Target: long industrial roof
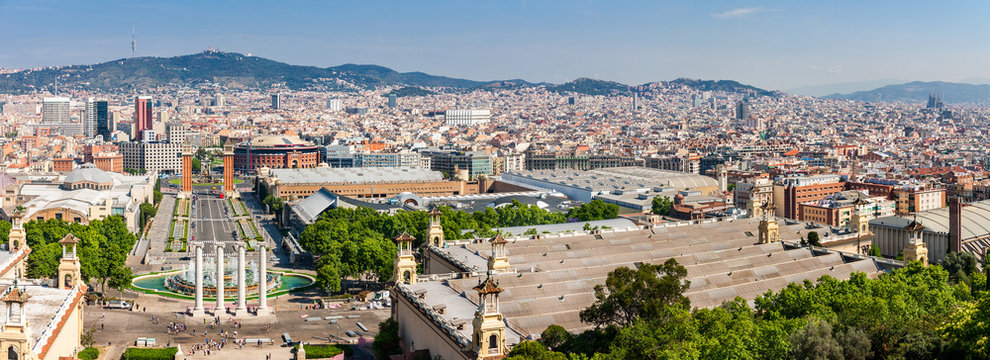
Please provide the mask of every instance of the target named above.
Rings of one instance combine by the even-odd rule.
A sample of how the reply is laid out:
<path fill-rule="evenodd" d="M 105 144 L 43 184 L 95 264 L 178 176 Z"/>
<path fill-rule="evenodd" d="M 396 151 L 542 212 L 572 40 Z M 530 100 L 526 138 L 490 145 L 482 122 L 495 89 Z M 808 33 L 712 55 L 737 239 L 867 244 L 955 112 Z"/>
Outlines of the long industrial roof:
<path fill-rule="evenodd" d="M 338 197 L 334 194 L 325 188 L 322 188 L 298 203 L 291 206 L 291 209 L 298 215 L 301 220 L 307 224 L 311 224 L 316 220 L 319 215 L 329 207 L 336 204 Z"/>
<path fill-rule="evenodd" d="M 342 183 L 353 183 L 357 184 L 383 182 L 391 182 L 442 181 L 443 177 L 440 172 L 418 167 L 376 167 L 354 168 L 333 168 L 320 167 L 304 169 L 273 169 L 269 172 L 283 184 Z"/>
<path fill-rule="evenodd" d="M 641 167 L 617 167 L 584 171 L 580 170 L 535 170 L 514 172 L 512 175 L 558 184 L 595 191 L 625 190 L 662 187 L 673 187 L 679 190 L 687 188 L 717 187 L 717 181 L 713 178 L 697 174 Z"/>
<path fill-rule="evenodd" d="M 990 200 L 968 203 L 961 210 L 961 224 L 962 232 L 961 237 L 963 241 L 990 235 Z M 949 207 L 941 208 L 917 212 L 917 219 L 924 227 L 926 231 L 938 233 L 949 233 Z M 882 226 L 892 228 L 904 228 L 913 221 L 913 217 L 890 216 L 875 219 L 870 221 L 870 226 Z"/>
<path fill-rule="evenodd" d="M 580 321 L 579 312 L 595 302 L 593 287 L 604 282 L 609 272 L 620 266 L 634 267 L 641 263 L 660 263 L 672 258 L 687 268 L 690 287 L 685 293 L 694 307 L 713 307 L 738 297 L 751 300 L 769 290 L 778 290 L 790 283 L 817 279 L 826 274 L 843 280 L 855 272 L 862 272 L 874 277 L 882 271 L 879 265 L 869 257 L 860 260 L 832 252 L 814 251 L 808 248 L 792 248 L 780 243 L 756 244 L 758 222 L 755 218 L 713 223 L 621 231 L 604 231 L 600 234 L 583 234 L 542 238 L 538 240 L 513 239 L 507 246 L 509 261 L 515 272 L 495 274 L 503 291 L 500 295 L 500 307 L 510 329 L 524 337 L 537 336 L 550 324 L 559 324 L 573 333 L 593 326 Z M 423 301 L 430 307 L 448 303 L 445 314 L 436 315 L 448 322 L 472 318 L 479 297 L 471 288 L 478 282 L 478 278 L 463 278 L 440 282 L 425 282 L 401 286 L 412 292 L 426 293 Z M 491 254 L 491 246 L 486 242 L 475 242 L 462 245 L 430 250 L 445 253 L 466 265 L 482 266 Z M 810 231 L 801 224 L 789 225 L 781 222 L 780 236 L 785 240 L 794 241 Z M 468 322 L 459 334 L 470 334 L 472 325 Z M 467 303 L 456 307 L 448 305 L 454 301 Z"/>

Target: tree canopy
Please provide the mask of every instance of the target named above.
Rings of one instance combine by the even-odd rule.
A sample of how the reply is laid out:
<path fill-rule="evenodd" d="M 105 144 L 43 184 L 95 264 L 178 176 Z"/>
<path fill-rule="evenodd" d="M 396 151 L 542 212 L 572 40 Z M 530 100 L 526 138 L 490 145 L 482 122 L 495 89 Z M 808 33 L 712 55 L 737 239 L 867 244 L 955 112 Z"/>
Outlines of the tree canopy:
<path fill-rule="evenodd" d="M 597 302 L 581 313 L 584 322 L 607 325 L 573 335 L 554 325 L 547 328 L 539 341 L 525 341 L 513 348 L 508 359 L 885 359 L 986 359 L 990 351 L 990 296 L 986 290 L 986 275 L 978 271 L 958 271 L 971 279 L 972 289 L 965 282 L 952 280 L 946 270 L 937 265 L 926 267 L 919 262 L 911 262 L 903 268 L 872 278 L 856 272 L 847 280 L 839 280 L 826 275 L 817 280 L 791 284 L 777 292 L 769 291 L 753 301 L 755 308 L 751 308 L 748 301 L 738 298 L 711 309 L 689 309 L 677 300 L 686 287 L 666 286 L 665 296 L 647 295 L 638 288 L 666 276 L 676 278 L 680 271 L 673 271 L 674 276 L 666 275 L 636 277 L 645 267 L 612 271 L 606 280 L 607 292 L 596 291 Z M 653 303 L 650 311 L 643 311 L 642 303 Z M 680 266 L 668 261 L 663 267 L 675 269 Z M 646 274 L 665 274 L 660 271 L 646 270 Z M 591 318 L 586 313 L 603 314 Z"/>
<path fill-rule="evenodd" d="M 653 214 L 667 216 L 669 216 L 672 210 L 673 206 L 673 202 L 669 197 L 657 195 L 653 198 L 652 202 L 652 206 L 651 210 Z"/>
<path fill-rule="evenodd" d="M 642 319 L 649 321 L 668 316 L 668 307 L 690 309 L 690 301 L 681 294 L 691 285 L 689 281 L 683 280 L 687 275 L 687 270 L 673 259 L 669 259 L 662 265 L 642 264 L 635 270 L 625 267 L 619 267 L 609 273 L 605 285 L 597 285 L 594 290 L 596 299 L 595 303 L 580 313 L 581 321 L 602 326 L 611 325 L 628 326 L 637 320 Z"/>
<path fill-rule="evenodd" d="M 84 280 L 97 279 L 101 284 L 120 289 L 130 285 L 133 275 L 130 268 L 125 265 L 127 254 L 136 242 L 135 235 L 129 232 L 121 216 L 112 216 L 102 220 L 93 220 L 87 225 L 66 222 L 54 219 L 43 221 L 32 220 L 24 224 L 27 243 L 32 250 L 27 263 L 27 276 L 34 278 L 50 278 L 56 275 L 62 251 L 59 241 L 67 234 L 71 233 L 81 240 L 76 249 L 80 260 L 82 276 Z"/>

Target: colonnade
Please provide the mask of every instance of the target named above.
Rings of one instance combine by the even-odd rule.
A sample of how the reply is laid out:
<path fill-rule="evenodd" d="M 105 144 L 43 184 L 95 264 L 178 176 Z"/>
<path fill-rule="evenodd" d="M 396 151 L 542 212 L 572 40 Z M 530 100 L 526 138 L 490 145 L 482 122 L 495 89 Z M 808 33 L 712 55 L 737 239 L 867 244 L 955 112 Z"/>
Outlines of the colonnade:
<path fill-rule="evenodd" d="M 236 244 L 237 252 L 237 300 L 233 315 L 238 316 L 247 316 L 249 313 L 246 302 L 246 267 L 245 254 L 246 246 L 242 243 Z M 196 242 L 192 244 L 195 254 L 195 292 L 194 303 L 191 316 L 205 316 L 206 312 L 203 303 L 203 282 L 204 278 L 203 263 L 203 249 L 206 243 L 202 242 Z M 259 243 L 257 251 L 259 258 L 258 290 L 259 304 L 255 312 L 258 316 L 268 315 L 272 313 L 267 304 L 267 246 Z M 218 316 L 222 315 L 227 311 L 224 296 L 224 251 L 225 243 L 215 243 L 217 265 L 216 274 L 216 304 L 213 315 Z"/>

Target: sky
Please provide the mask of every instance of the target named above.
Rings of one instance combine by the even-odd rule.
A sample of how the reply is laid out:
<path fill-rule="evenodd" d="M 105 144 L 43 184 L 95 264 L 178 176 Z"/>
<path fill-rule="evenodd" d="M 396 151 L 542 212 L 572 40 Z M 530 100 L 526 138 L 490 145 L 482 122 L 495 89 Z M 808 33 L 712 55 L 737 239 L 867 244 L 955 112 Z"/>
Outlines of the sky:
<path fill-rule="evenodd" d="M 660 1 L 473 0 L 455 1 L 408 0 L 298 1 L 293 0 L 125 1 L 0 0 L 0 67 L 13 68 L 97 63 L 130 56 L 131 29 L 136 30 L 137 56 L 174 56 L 199 52 L 209 48 L 244 53 L 293 64 L 327 67 L 346 63 L 377 64 L 405 72 L 412 71 L 477 80 L 523 79 L 534 82 L 563 83 L 582 76 L 634 84 L 679 78 L 730 79 L 765 88 L 783 90 L 813 85 L 901 80 L 990 82 L 990 1 L 837 0 L 821 1 Z"/>

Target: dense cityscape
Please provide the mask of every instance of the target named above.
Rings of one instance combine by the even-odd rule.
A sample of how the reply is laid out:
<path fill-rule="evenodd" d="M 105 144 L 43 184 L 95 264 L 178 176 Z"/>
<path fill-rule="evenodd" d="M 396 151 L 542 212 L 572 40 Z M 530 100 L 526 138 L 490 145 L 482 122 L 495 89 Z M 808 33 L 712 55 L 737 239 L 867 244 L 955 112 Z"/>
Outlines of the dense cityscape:
<path fill-rule="evenodd" d="M 990 359 L 990 85 L 919 81 L 814 97 L 727 80 L 676 79 L 633 84 L 583 77 L 554 83 L 519 80 L 479 81 L 351 64 L 323 68 L 212 48 L 187 55 L 138 55 L 133 27 L 128 57 L 85 65 L 9 66 L 0 55 L 0 227 L 0 351 L 12 359 L 736 359 Z M 733 19 L 784 11 L 760 7 L 709 13 L 712 19 Z"/>

